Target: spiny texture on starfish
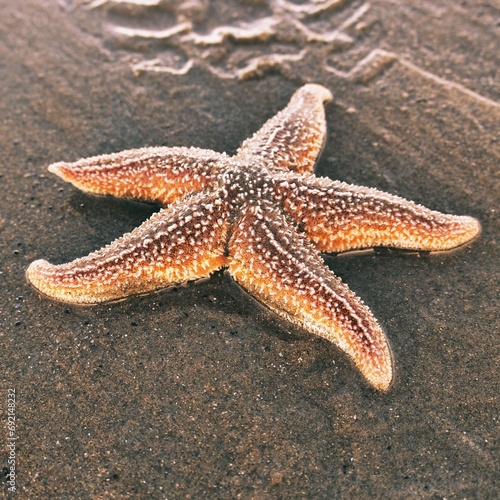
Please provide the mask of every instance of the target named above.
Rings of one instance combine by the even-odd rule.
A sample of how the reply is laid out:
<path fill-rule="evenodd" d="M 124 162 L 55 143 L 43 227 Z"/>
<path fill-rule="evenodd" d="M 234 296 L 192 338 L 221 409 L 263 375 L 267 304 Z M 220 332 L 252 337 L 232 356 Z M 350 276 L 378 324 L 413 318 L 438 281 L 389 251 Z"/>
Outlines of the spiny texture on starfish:
<path fill-rule="evenodd" d="M 56 163 L 48 169 L 84 191 L 157 202 L 167 206 L 135 230 L 100 250 L 67 264 L 52 265 L 43 260 L 34 261 L 27 270 L 28 280 L 41 292 L 57 300 L 88 304 L 116 299 L 207 276 L 215 270 L 225 267 L 238 283 L 277 313 L 336 344 L 349 355 L 369 382 L 378 390 L 387 390 L 393 378 L 391 352 L 383 331 L 369 309 L 323 262 L 320 253 L 381 246 L 430 251 L 451 249 L 473 239 L 481 231 L 478 221 L 470 217 L 446 215 L 383 192 L 314 176 L 312 172 L 326 135 L 326 127 L 323 103 L 332 99 L 331 93 L 321 85 L 308 84 L 296 91 L 287 107 L 272 118 L 231 157 L 211 151 L 192 148 L 147 148 L 84 159 L 71 164 Z"/>

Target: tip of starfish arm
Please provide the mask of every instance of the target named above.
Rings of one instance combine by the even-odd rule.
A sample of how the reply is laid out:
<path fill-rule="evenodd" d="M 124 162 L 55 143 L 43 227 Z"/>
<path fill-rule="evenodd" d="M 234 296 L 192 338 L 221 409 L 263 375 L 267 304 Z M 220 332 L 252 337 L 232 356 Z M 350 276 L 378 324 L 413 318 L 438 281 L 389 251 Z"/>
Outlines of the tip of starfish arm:
<path fill-rule="evenodd" d="M 78 162 L 72 163 L 58 162 L 50 165 L 48 168 L 49 172 L 56 175 L 63 180 L 73 185 L 83 191 L 98 194 L 103 194 L 96 183 L 88 179 L 84 174 L 84 172 Z"/>
<path fill-rule="evenodd" d="M 63 165 L 63 163 L 59 162 L 57 163 L 55 163 L 48 166 L 48 171 L 57 175 L 60 175 L 61 169 L 61 168 Z"/>
<path fill-rule="evenodd" d="M 300 88 L 297 92 L 312 93 L 317 97 L 324 102 L 328 102 L 333 100 L 333 95 L 331 91 L 325 87 L 319 84 L 309 83 Z"/>
<path fill-rule="evenodd" d="M 70 181 L 70 177 L 68 174 L 69 169 L 67 168 L 67 164 L 66 164 L 62 162 L 60 162 L 49 165 L 48 170 L 51 173 L 56 175 L 66 181 Z"/>
<path fill-rule="evenodd" d="M 373 388 L 381 392 L 387 392 L 392 385 L 394 379 L 393 374 L 392 359 L 384 366 L 380 370 L 380 368 L 375 371 L 362 372 L 366 379 Z"/>
<path fill-rule="evenodd" d="M 442 240 L 441 247 L 436 250 L 453 250 L 474 240 L 480 235 L 482 229 L 479 220 L 473 217 L 467 216 L 452 216 L 452 220 L 454 223 L 447 237 Z"/>
<path fill-rule="evenodd" d="M 57 273 L 57 267 L 45 260 L 39 259 L 30 264 L 26 271 L 26 276 L 27 280 L 40 294 L 53 300 L 65 303 L 71 303 L 77 305 L 92 305 L 98 302 L 89 294 L 82 293 L 78 289 L 68 285 L 64 285 L 58 280 Z"/>
<path fill-rule="evenodd" d="M 393 367 L 394 365 L 392 352 L 390 346 L 381 329 L 377 328 L 370 332 L 374 339 L 378 340 L 367 350 L 363 349 L 363 344 L 357 344 L 353 350 L 348 351 L 360 372 L 371 387 L 380 392 L 387 392 L 392 385 L 394 376 Z"/>
<path fill-rule="evenodd" d="M 91 301 L 84 298 L 76 302 L 72 297 L 72 292 L 71 287 L 61 287 L 61 284 L 57 282 L 56 272 L 57 266 L 54 265 L 43 259 L 39 259 L 30 264 L 26 271 L 26 277 L 28 282 L 41 294 L 54 300 L 62 302 L 73 302 L 91 304 Z"/>
<path fill-rule="evenodd" d="M 353 295 L 350 302 L 351 307 L 357 307 L 357 311 L 352 316 L 360 319 L 360 323 L 365 327 L 361 330 L 348 328 L 348 324 L 346 321 L 336 344 L 349 355 L 367 382 L 376 390 L 386 393 L 392 385 L 394 376 L 393 368 L 394 364 L 393 354 L 389 343 L 383 330 L 373 316 L 372 312 L 359 300 Z"/>
<path fill-rule="evenodd" d="M 45 260 L 40 259 L 35 261 L 30 264 L 26 271 L 26 277 L 28 282 L 35 288 L 44 294 L 49 295 L 45 290 L 46 286 L 44 286 L 45 281 L 43 276 L 52 266 Z"/>
<path fill-rule="evenodd" d="M 463 216 L 463 220 L 464 224 L 467 228 L 469 228 L 470 239 L 473 239 L 480 235 L 480 234 L 482 230 L 481 224 L 479 220 L 473 217 L 467 216 Z"/>
<path fill-rule="evenodd" d="M 68 182 L 74 183 L 78 183 L 79 174 L 81 170 L 78 166 L 77 162 L 73 163 L 60 162 L 49 165 L 48 170 L 49 172 L 54 174 Z"/>

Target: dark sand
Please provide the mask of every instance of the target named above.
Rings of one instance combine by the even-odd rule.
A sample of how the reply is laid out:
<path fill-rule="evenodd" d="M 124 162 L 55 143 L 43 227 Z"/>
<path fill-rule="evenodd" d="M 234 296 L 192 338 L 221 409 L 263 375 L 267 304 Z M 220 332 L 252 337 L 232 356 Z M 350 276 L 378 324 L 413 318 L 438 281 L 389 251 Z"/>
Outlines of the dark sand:
<path fill-rule="evenodd" d="M 85 10 L 83 2 L 36 0 L 2 1 L 0 24 L 0 190 L 0 346 L 2 373 L 1 420 L 7 422 L 7 388 L 16 389 L 16 485 L 20 498 L 299 498 L 496 498 L 498 494 L 498 272 L 499 130 L 498 13 L 486 2 L 418 1 L 342 2 L 345 6 L 310 15 L 273 11 L 283 24 L 244 42 L 235 31 L 218 43 L 194 38 L 214 34 L 217 26 L 241 26 L 273 14 L 267 1 L 217 2 L 205 13 L 202 1 L 183 13 L 176 8 L 103 6 Z M 25 268 L 38 257 L 60 264 L 89 253 L 142 223 L 156 208 L 140 204 L 84 195 L 45 171 L 49 163 L 148 145 L 195 146 L 230 152 L 285 104 L 295 89 L 310 80 L 333 89 L 337 100 L 327 108 L 328 142 L 317 168 L 318 174 L 384 189 L 441 211 L 478 217 L 484 227 L 480 239 L 454 253 L 426 255 L 385 251 L 351 256 L 325 256 L 327 262 L 371 308 L 386 330 L 396 361 L 396 384 L 384 396 L 371 390 L 343 353 L 329 343 L 287 323 L 254 301 L 222 272 L 205 281 L 114 304 L 86 308 L 60 304 L 39 296 L 25 281 Z M 116 28 L 173 30 L 187 18 L 195 21 L 193 28 L 163 40 L 144 40 L 144 33 L 116 32 Z M 328 44 L 291 30 L 292 19 L 324 37 L 343 24 L 342 35 Z M 0 464 L 7 468 L 9 440 L 3 430 Z M 392 53 L 373 58 L 384 64 L 360 64 L 376 48 Z M 155 69 L 170 68 L 185 74 L 140 70 L 156 57 Z M 251 66 L 252 57 L 281 55 Z M 4 468 L 2 493 L 8 494 Z M 307 9 L 308 2 L 289 3 Z"/>

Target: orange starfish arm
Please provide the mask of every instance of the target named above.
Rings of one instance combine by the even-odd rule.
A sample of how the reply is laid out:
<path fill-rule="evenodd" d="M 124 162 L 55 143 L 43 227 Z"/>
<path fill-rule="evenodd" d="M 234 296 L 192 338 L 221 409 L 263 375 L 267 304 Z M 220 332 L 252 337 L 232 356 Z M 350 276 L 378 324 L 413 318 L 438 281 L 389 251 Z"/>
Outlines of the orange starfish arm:
<path fill-rule="evenodd" d="M 319 85 L 309 84 L 297 90 L 293 95 L 287 107 L 265 123 L 260 130 L 244 142 L 238 151 L 236 158 L 245 160 L 250 156 L 257 156 L 260 162 L 264 161 L 271 166 L 289 169 L 300 173 L 311 172 L 324 144 L 326 132 L 326 123 L 323 103 L 332 100 L 332 95 L 329 90 Z"/>
<path fill-rule="evenodd" d="M 212 272 L 224 266 L 226 262 L 225 252 L 229 223 L 227 208 L 217 197 L 219 192 L 194 196 L 190 205 L 175 204 L 155 214 L 138 228 L 100 250 L 66 264 L 53 265 L 43 260 L 34 261 L 27 270 L 27 278 L 40 292 L 54 299 L 70 303 L 90 304 L 119 299 L 134 294 L 147 292 L 174 284 L 207 276 Z"/>
<path fill-rule="evenodd" d="M 318 252 L 302 237 L 282 214 L 265 204 L 250 206 L 235 230 L 229 242 L 229 272 L 242 286 L 277 313 L 294 323 L 303 326 L 308 330 L 334 343 L 349 355 L 371 385 L 380 390 L 388 390 L 392 380 L 392 358 L 385 335 L 371 312 L 355 294 L 333 274 L 323 262 Z"/>
<path fill-rule="evenodd" d="M 198 191 L 212 184 L 215 178 L 220 172 L 220 168 L 227 160 L 227 156 L 212 151 L 195 148 L 173 147 L 153 147 L 128 150 L 117 153 L 86 158 L 73 163 L 56 163 L 49 166 L 48 170 L 84 191 L 96 194 L 107 194 L 119 197 L 155 202 L 165 205 L 172 203 L 190 193 Z"/>
<path fill-rule="evenodd" d="M 335 252 L 380 246 L 426 251 L 449 250 L 470 241 L 480 233 L 480 222 L 471 217 L 450 215 L 431 210 L 408 200 L 371 188 L 367 188 L 321 178 L 311 177 L 281 182 L 279 189 L 282 196 L 284 208 L 321 252 Z"/>

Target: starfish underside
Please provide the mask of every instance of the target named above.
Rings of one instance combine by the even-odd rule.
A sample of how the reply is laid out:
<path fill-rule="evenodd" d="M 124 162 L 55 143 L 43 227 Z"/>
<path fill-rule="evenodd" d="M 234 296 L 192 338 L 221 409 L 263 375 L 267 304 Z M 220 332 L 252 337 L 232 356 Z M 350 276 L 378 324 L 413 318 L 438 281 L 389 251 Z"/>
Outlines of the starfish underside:
<path fill-rule="evenodd" d="M 86 192 L 156 202 L 166 206 L 135 230 L 94 253 L 66 264 L 53 265 L 43 260 L 34 261 L 27 270 L 27 278 L 42 293 L 54 299 L 73 303 L 90 304 L 113 300 L 208 276 L 217 269 L 226 268 L 238 283 L 278 314 L 337 345 L 350 356 L 371 385 L 380 390 L 387 390 L 393 378 L 391 353 L 386 337 L 370 310 L 323 262 L 320 252 L 335 252 L 379 246 L 428 251 L 451 249 L 473 239 L 481 229 L 475 218 L 442 214 L 396 196 L 372 189 L 314 176 L 313 169 L 325 139 L 326 127 L 323 103 L 332 99 L 331 93 L 322 86 L 309 83 L 296 91 L 287 107 L 272 118 L 232 156 L 195 148 L 145 148 L 84 159 L 71 164 L 55 163 L 48 169 Z"/>

